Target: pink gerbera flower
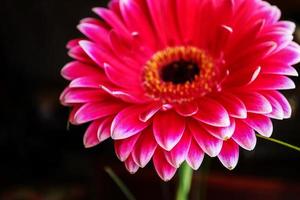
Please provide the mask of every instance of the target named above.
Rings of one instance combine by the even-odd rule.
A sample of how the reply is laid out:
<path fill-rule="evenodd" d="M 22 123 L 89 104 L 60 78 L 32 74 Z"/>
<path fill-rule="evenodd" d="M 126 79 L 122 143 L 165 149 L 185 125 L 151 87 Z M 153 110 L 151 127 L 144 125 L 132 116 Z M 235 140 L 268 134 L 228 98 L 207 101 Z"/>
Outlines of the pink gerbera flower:
<path fill-rule="evenodd" d="M 72 40 L 68 43 L 69 55 L 76 60 L 67 64 L 62 70 L 62 75 L 71 82 L 62 94 L 60 100 L 64 105 L 72 107 L 69 121 L 75 125 L 91 122 L 84 136 L 85 147 L 92 147 L 109 138 L 114 140 L 116 154 L 125 165 L 129 172 L 134 173 L 152 160 L 158 175 L 166 181 L 171 179 L 180 165 L 185 161 L 195 170 L 199 168 L 205 154 L 211 157 L 218 157 L 222 164 L 229 169 L 233 169 L 237 164 L 239 155 L 239 147 L 248 150 L 253 150 L 256 144 L 255 132 L 267 137 L 271 136 L 273 128 L 270 118 L 282 119 L 291 117 L 291 108 L 285 97 L 276 90 L 293 89 L 296 85 L 286 76 L 297 76 L 297 71 L 291 66 L 300 61 L 300 47 L 293 41 L 294 23 L 287 21 L 279 21 L 281 10 L 264 1 L 257 0 L 112 0 L 107 8 L 96 8 L 92 10 L 102 19 L 86 18 L 81 21 L 78 28 L 88 38 Z"/>

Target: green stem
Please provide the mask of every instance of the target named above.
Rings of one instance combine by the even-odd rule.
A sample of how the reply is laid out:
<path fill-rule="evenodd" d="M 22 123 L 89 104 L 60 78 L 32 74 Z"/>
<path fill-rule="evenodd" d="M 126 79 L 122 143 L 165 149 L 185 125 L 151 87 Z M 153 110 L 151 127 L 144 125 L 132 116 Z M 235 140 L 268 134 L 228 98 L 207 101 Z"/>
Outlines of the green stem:
<path fill-rule="evenodd" d="M 129 200 L 135 200 L 135 198 L 123 182 L 113 171 L 110 167 L 105 167 L 104 169 L 107 173 L 117 185 L 127 198 Z"/>
<path fill-rule="evenodd" d="M 192 179 L 193 171 L 186 163 L 183 163 L 179 170 L 179 182 L 177 190 L 176 199 L 177 200 L 188 200 L 188 196 L 190 191 Z"/>
<path fill-rule="evenodd" d="M 273 142 L 289 148 L 300 152 L 300 147 L 298 147 L 294 145 L 292 145 L 288 143 L 272 138 L 265 137 L 258 134 L 257 135 L 256 133 L 257 137 Z"/>

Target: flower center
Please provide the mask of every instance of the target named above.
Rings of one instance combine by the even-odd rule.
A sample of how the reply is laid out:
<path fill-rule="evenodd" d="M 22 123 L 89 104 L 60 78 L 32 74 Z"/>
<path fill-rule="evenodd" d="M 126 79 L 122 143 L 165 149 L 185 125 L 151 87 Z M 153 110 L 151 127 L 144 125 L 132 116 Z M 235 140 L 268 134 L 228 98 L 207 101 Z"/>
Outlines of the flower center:
<path fill-rule="evenodd" d="M 160 100 L 164 103 L 181 103 L 190 101 L 198 97 L 200 97 L 212 91 L 216 84 L 216 68 L 212 58 L 204 51 L 195 47 L 189 46 L 179 46 L 177 47 L 169 47 L 154 54 L 144 67 L 143 80 L 143 85 L 146 95 L 156 100 Z"/>
<path fill-rule="evenodd" d="M 189 82 L 193 82 L 195 80 L 195 76 L 200 74 L 200 70 L 197 63 L 192 62 L 194 61 L 179 60 L 169 64 L 162 68 L 160 72 L 160 76 L 163 82 L 171 82 L 174 84 L 183 84 L 189 81 Z"/>

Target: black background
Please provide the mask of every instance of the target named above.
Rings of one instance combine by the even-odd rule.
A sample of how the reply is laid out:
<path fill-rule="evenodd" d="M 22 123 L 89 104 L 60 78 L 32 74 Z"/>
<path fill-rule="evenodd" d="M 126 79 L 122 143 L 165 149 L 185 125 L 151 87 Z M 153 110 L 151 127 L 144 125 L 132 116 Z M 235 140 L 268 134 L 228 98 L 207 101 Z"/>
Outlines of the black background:
<path fill-rule="evenodd" d="M 42 199 L 51 198 L 55 200 L 66 199 L 124 199 L 123 195 L 104 171 L 103 166 L 110 165 L 115 171 L 127 184 L 138 199 L 172 199 L 176 178 L 171 183 L 162 183 L 154 172 L 151 165 L 140 171 L 135 175 L 129 175 L 114 155 L 112 142 L 106 142 L 92 149 L 84 149 L 82 141 L 85 126 L 67 128 L 68 109 L 60 105 L 58 99 L 60 93 L 67 84 L 60 75 L 60 68 L 71 59 L 67 56 L 65 46 L 68 40 L 80 36 L 76 28 L 78 21 L 82 18 L 95 15 L 89 10 L 93 7 L 105 5 L 107 1 L 82 0 L 1 0 L 0 9 L 1 24 L 0 29 L 0 65 L 1 69 L 0 88 L 1 95 L 0 124 L 0 199 Z M 241 157 L 238 167 L 233 171 L 229 172 L 219 164 L 217 159 L 206 159 L 204 165 L 211 165 L 208 178 L 203 178 L 201 171 L 196 173 L 193 190 L 198 190 L 197 184 L 206 182 L 208 188 L 207 199 L 214 199 L 220 197 L 224 199 L 296 199 L 300 194 L 300 158 L 299 153 L 272 143 L 259 140 L 255 151 L 249 152 L 241 151 Z M 295 79 L 298 89 L 285 93 L 296 109 L 292 119 L 283 121 L 274 121 L 275 130 L 273 136 L 300 146 L 300 137 L 299 84 L 299 79 Z M 284 14 L 284 18 L 299 22 L 300 1 L 291 0 L 282 2 L 276 1 Z M 261 191 L 256 183 L 260 183 L 271 191 Z M 193 192 L 190 198 L 197 199 L 197 193 Z M 244 187 L 237 187 L 239 180 Z"/>

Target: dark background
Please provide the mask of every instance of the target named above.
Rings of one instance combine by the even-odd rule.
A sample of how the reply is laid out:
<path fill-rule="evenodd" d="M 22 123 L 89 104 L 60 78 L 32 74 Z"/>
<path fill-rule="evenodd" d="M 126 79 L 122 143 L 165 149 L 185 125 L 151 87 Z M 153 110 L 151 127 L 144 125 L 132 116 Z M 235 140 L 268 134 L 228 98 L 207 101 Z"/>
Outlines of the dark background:
<path fill-rule="evenodd" d="M 114 155 L 112 142 L 108 141 L 91 149 L 84 149 L 82 142 L 85 126 L 76 127 L 72 126 L 67 130 L 68 109 L 60 105 L 58 99 L 59 94 L 67 84 L 60 75 L 60 68 L 71 59 L 67 56 L 65 46 L 68 40 L 80 36 L 76 28 L 78 22 L 82 17 L 94 16 L 90 9 L 96 6 L 106 5 L 106 1 L 91 0 L 1 0 L 0 7 L 0 15 L 2 22 L 0 28 L 0 65 L 1 69 L 0 88 L 1 95 L 0 103 L 0 199 L 6 200 L 23 199 L 71 200 L 82 199 L 125 199 L 122 194 L 102 168 L 109 165 L 125 182 L 138 199 L 172 199 L 176 183 L 176 177 L 169 183 L 163 183 L 154 172 L 153 167 L 149 166 L 134 175 L 129 175 Z M 298 152 L 259 139 L 256 148 L 252 153 L 241 150 L 241 156 L 237 169 L 229 171 L 222 167 L 218 160 L 206 158 L 202 167 L 195 175 L 191 199 L 197 199 L 206 192 L 207 199 L 266 199 L 298 199 L 300 195 L 300 156 Z M 298 103 L 300 96 L 300 87 L 299 79 L 295 79 L 298 89 L 286 93 L 295 110 L 292 119 L 283 121 L 274 121 L 274 137 L 300 146 L 300 111 Z M 271 1 L 275 3 L 282 9 L 284 18 L 300 23 L 300 0 L 291 0 L 279 1 Z"/>

